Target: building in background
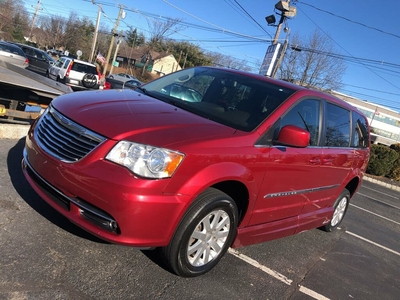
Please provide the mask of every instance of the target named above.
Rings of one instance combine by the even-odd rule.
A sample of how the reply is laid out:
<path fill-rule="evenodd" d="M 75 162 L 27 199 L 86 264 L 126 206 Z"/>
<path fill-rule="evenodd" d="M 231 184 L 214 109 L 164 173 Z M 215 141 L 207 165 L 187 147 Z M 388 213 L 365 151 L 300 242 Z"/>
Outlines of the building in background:
<path fill-rule="evenodd" d="M 362 100 L 339 93 L 334 91 L 330 91 L 330 95 L 331 94 L 351 104 L 356 107 L 367 116 L 370 125 L 371 131 L 371 142 L 377 144 L 381 144 L 389 146 L 393 144 L 400 143 L 400 113 L 383 106 Z"/>

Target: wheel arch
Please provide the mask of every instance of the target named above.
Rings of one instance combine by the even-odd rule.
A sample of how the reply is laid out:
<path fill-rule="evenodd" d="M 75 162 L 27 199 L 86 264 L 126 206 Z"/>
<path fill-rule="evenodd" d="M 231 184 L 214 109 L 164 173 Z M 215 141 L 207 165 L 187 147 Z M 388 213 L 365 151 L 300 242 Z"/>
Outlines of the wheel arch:
<path fill-rule="evenodd" d="M 192 177 L 186 180 L 183 184 L 178 185 L 170 184 L 163 192 L 175 193 L 179 194 L 190 195 L 192 199 L 185 209 L 186 212 L 192 205 L 200 194 L 211 187 L 219 190 L 231 197 L 235 202 L 237 206 L 239 215 L 238 224 L 242 222 L 251 204 L 252 199 L 255 200 L 255 194 L 250 191 L 257 191 L 257 175 L 253 174 L 251 170 L 240 164 L 231 162 L 223 162 L 225 163 L 214 164 L 206 167 Z"/>
<path fill-rule="evenodd" d="M 356 177 L 354 177 L 349 181 L 345 187 L 350 193 L 350 197 L 353 197 L 357 190 L 358 190 L 360 183 L 360 178 Z"/>
<path fill-rule="evenodd" d="M 238 209 L 238 226 L 243 220 L 244 216 L 245 216 L 249 206 L 249 193 L 248 189 L 242 182 L 233 180 L 229 180 L 225 181 L 222 181 L 210 186 L 221 191 L 225 193 L 233 199 Z"/>

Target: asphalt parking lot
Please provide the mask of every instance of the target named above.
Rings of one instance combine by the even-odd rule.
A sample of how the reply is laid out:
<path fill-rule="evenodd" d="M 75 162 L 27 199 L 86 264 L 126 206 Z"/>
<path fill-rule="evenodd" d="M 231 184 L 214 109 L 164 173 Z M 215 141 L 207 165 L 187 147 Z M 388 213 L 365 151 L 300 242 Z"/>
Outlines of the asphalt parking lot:
<path fill-rule="evenodd" d="M 156 251 L 144 251 L 106 243 L 84 232 L 56 212 L 37 196 L 24 179 L 20 164 L 25 140 L 21 137 L 16 139 L 0 139 L 0 242 L 0 299 L 224 299 L 398 299 L 400 292 L 400 192 L 366 181 L 358 194 L 354 197 L 341 229 L 329 234 L 319 230 L 313 230 L 275 241 L 233 250 L 223 258 L 219 265 L 206 275 L 193 279 L 180 278 L 169 272 L 158 258 Z"/>

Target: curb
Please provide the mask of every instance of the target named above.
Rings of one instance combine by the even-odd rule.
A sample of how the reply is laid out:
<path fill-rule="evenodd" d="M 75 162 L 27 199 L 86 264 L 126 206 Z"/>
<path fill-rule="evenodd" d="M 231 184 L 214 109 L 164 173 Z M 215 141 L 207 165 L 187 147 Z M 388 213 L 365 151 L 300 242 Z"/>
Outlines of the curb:
<path fill-rule="evenodd" d="M 368 177 L 366 174 L 363 178 L 363 180 L 377 184 L 382 186 L 396 191 L 400 191 L 400 186 L 398 186 L 385 182 L 378 180 L 374 178 Z"/>
<path fill-rule="evenodd" d="M 7 124 L 2 123 L 0 123 L 0 139 L 19 139 L 24 138 L 27 134 L 30 127 L 30 125 Z"/>

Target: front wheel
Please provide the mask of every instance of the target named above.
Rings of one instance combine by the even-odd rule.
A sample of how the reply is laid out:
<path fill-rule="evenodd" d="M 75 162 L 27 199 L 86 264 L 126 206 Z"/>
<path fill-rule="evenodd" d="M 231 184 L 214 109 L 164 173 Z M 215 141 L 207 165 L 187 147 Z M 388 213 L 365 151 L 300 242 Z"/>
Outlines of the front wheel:
<path fill-rule="evenodd" d="M 209 188 L 199 196 L 183 218 L 176 231 L 170 243 L 167 247 L 162 248 L 162 253 L 166 262 L 173 271 L 177 274 L 184 277 L 192 277 L 201 275 L 211 270 L 219 261 L 226 252 L 236 236 L 236 232 L 238 220 L 238 213 L 236 203 L 226 194 L 213 188 Z"/>
<path fill-rule="evenodd" d="M 344 189 L 336 201 L 334 205 L 334 211 L 331 219 L 329 223 L 326 224 L 323 228 L 325 231 L 330 232 L 334 230 L 339 226 L 343 219 L 347 211 L 349 205 L 350 197 L 350 192 L 346 189 Z"/>

